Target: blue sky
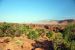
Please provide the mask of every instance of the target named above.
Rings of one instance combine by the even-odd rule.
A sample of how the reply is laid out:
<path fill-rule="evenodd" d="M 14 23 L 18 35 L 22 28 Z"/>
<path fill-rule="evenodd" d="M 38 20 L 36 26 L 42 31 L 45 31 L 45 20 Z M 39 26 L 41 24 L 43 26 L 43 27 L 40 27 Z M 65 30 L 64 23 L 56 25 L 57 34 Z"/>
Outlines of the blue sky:
<path fill-rule="evenodd" d="M 71 18 L 75 19 L 75 0 L 0 0 L 0 21 L 13 22 L 29 22 L 27 23 L 32 22 L 34 22 L 42 20 L 53 20 L 68 19 L 73 19 Z"/>

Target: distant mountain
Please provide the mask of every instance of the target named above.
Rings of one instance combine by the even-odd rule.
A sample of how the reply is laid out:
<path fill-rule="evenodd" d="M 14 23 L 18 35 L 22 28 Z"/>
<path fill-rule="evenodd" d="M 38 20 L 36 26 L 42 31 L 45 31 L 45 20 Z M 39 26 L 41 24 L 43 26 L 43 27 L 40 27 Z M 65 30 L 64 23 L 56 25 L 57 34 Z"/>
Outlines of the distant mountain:
<path fill-rule="evenodd" d="M 59 23 L 57 21 L 53 20 L 52 21 L 48 20 L 42 20 L 44 21 L 40 21 L 33 24 L 42 24 L 47 25 L 45 24 L 52 25 L 57 25 Z"/>
<path fill-rule="evenodd" d="M 71 23 L 75 23 L 75 19 L 67 19 L 65 20 L 61 20 L 57 22 L 60 24 L 61 24 L 65 25 Z"/>
<path fill-rule="evenodd" d="M 75 19 L 67 19 L 65 20 L 60 20 L 59 23 L 65 22 L 65 21 L 70 23 L 71 22 L 75 22 Z"/>
<path fill-rule="evenodd" d="M 75 19 L 67 19 L 63 20 L 44 20 L 34 23 L 37 24 L 46 24 L 55 25 L 59 25 L 60 24 L 65 25 L 69 23 L 75 23 Z"/>
<path fill-rule="evenodd" d="M 67 19 L 63 20 L 42 20 L 37 22 L 31 23 L 20 23 L 23 24 L 37 24 L 50 25 L 65 25 L 69 23 L 75 23 L 75 19 Z M 3 21 L 0 21 L 0 23 L 3 23 Z M 7 23 L 9 23 L 8 21 Z M 10 21 L 10 23 L 11 23 L 11 22 Z"/>

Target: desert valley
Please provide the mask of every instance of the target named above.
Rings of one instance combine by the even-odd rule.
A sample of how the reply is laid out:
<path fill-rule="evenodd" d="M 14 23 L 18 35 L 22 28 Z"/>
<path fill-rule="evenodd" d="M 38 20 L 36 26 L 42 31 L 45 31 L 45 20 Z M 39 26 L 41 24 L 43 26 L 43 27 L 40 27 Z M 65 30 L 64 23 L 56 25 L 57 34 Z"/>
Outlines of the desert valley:
<path fill-rule="evenodd" d="M 43 21 L 45 22 L 41 21 L 43 22 L 32 24 L 34 23 L 26 24 L 22 23 L 24 24 L 14 23 L 0 22 L 0 50 L 75 50 L 75 20 L 73 19 L 68 19 L 66 20 L 61 20 L 57 21 L 59 20 L 53 21 L 45 21 L 47 22 Z"/>

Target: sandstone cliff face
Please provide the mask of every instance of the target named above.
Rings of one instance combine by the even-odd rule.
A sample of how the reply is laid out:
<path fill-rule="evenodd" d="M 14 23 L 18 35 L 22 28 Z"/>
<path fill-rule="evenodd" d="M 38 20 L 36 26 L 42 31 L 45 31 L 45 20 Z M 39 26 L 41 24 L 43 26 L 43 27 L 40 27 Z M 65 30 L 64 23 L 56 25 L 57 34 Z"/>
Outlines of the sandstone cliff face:
<path fill-rule="evenodd" d="M 64 20 L 54 21 L 46 21 L 38 22 L 34 24 L 30 24 L 28 25 L 35 29 L 47 29 L 53 31 L 62 30 L 70 23 L 71 23 L 75 24 L 75 20 L 71 19 L 66 19 L 68 20 Z"/>

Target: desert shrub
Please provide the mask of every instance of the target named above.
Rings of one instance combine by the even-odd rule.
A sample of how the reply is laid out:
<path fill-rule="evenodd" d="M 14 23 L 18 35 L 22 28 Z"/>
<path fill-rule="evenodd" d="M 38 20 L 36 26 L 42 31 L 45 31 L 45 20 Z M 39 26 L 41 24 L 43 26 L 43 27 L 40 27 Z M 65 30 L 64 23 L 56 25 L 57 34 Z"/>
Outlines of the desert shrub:
<path fill-rule="evenodd" d="M 48 31 L 50 32 L 46 33 L 46 35 L 48 38 L 52 37 L 53 32 L 52 31 Z"/>
<path fill-rule="evenodd" d="M 66 44 L 62 43 L 63 44 L 58 45 L 56 50 L 70 50 L 69 46 L 68 48 Z"/>
<path fill-rule="evenodd" d="M 68 41 L 70 41 L 75 40 L 75 24 L 69 24 L 65 29 L 63 35 L 64 35 L 64 39 Z"/>
<path fill-rule="evenodd" d="M 22 46 L 23 45 L 23 41 L 18 39 L 16 40 L 15 41 L 15 42 L 17 45 Z"/>
<path fill-rule="evenodd" d="M 4 34 L 2 33 L 0 33 L 0 37 L 4 37 Z"/>
<path fill-rule="evenodd" d="M 5 22 L 1 24 L 0 27 L 0 37 L 5 37 L 3 36 L 7 37 L 5 36 L 14 37 L 17 35 L 19 36 L 21 34 L 18 27 L 19 27 L 19 25 L 15 25 L 15 28 L 14 25 L 10 23 L 5 23 Z M 16 32 L 17 32 L 17 33 L 16 34 Z"/>
<path fill-rule="evenodd" d="M 8 36 L 11 37 L 20 36 L 21 34 L 29 32 L 31 29 L 32 28 L 27 25 L 21 24 L 15 24 L 17 23 L 13 24 L 4 22 L 5 23 L 1 23 L 0 26 L 0 37 Z"/>
<path fill-rule="evenodd" d="M 62 33 L 64 41 L 66 42 L 64 46 L 66 46 L 64 48 L 68 48 L 66 50 L 75 50 L 75 44 L 74 46 L 75 40 L 75 24 L 68 24 L 64 30 L 64 32 Z M 62 46 L 61 46 L 62 48 L 64 47 Z M 62 49 L 64 50 L 66 49 Z"/>
<path fill-rule="evenodd" d="M 75 50 L 75 41 L 72 41 L 70 45 L 71 49 L 71 50 Z"/>
<path fill-rule="evenodd" d="M 45 30 L 43 29 L 37 29 L 35 30 L 39 33 L 45 33 Z"/>
<path fill-rule="evenodd" d="M 54 32 L 53 31 L 51 36 L 49 36 L 51 41 L 53 41 L 54 45 L 54 49 L 56 50 L 59 49 L 59 45 L 61 45 L 64 41 L 62 33 L 58 32 L 56 33 Z M 49 34 L 50 34 L 50 33 L 49 32 Z"/>
<path fill-rule="evenodd" d="M 23 34 L 27 35 L 27 31 L 28 33 L 32 28 L 26 25 L 20 25 L 19 27 L 19 31 Z"/>
<path fill-rule="evenodd" d="M 9 27 L 10 29 L 10 24 L 4 22 L 1 26 L 0 24 L 0 28 L 4 33 Z"/>
<path fill-rule="evenodd" d="M 39 36 L 39 34 L 35 31 L 30 31 L 28 35 L 27 35 L 29 39 L 36 40 Z"/>
<path fill-rule="evenodd" d="M 48 34 L 48 30 L 44 29 L 36 29 L 35 31 L 39 33 L 41 37 L 42 37 L 46 35 L 47 32 Z"/>
<path fill-rule="evenodd" d="M 3 37 L 4 35 L 1 29 L 0 30 L 0 37 Z"/>
<path fill-rule="evenodd" d="M 0 36 L 4 37 L 5 35 L 6 37 L 6 30 L 10 28 L 10 24 L 4 22 L 4 24 L 3 22 L 0 26 Z"/>

